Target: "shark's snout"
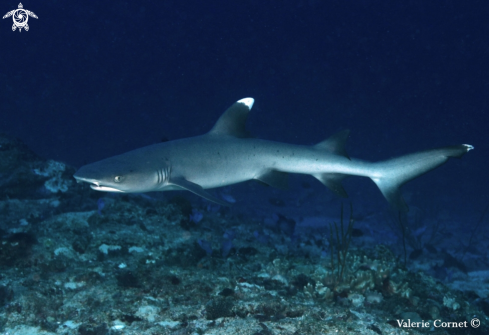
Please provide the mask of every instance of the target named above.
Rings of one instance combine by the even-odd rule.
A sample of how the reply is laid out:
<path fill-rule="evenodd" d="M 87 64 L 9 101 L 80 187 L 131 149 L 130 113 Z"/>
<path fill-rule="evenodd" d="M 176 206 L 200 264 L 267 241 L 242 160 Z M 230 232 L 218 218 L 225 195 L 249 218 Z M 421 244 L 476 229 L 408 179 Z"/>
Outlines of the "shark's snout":
<path fill-rule="evenodd" d="M 98 180 L 96 179 L 87 177 L 80 174 L 80 170 L 73 175 L 73 176 L 77 182 L 78 183 L 83 183 L 96 184 L 100 184 Z"/>

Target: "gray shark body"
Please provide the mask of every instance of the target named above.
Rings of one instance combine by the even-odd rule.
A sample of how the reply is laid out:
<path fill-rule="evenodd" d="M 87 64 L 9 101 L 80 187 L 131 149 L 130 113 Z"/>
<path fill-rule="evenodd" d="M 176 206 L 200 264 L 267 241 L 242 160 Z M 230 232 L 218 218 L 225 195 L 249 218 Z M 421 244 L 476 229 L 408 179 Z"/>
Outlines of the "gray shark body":
<path fill-rule="evenodd" d="M 224 205 L 230 205 L 205 190 L 226 186 L 249 180 L 258 180 L 272 186 L 283 188 L 287 187 L 287 173 L 311 174 L 338 195 L 344 197 L 348 196 L 341 184 L 341 180 L 349 175 L 369 177 L 375 182 L 388 201 L 400 210 L 406 211 L 408 208 L 402 197 L 399 189 L 404 183 L 441 165 L 451 157 L 460 157 L 473 148 L 471 145 L 463 144 L 424 151 L 381 162 L 373 163 L 348 158 L 344 148 L 349 132 L 343 131 L 314 146 L 296 145 L 251 138 L 245 128 L 247 116 L 254 102 L 253 98 L 244 98 L 235 103 L 223 114 L 210 132 L 205 135 L 166 142 L 148 146 L 81 167 L 74 176 L 77 181 L 90 183 L 93 190 L 128 193 L 173 190 L 187 190 L 211 201 Z"/>

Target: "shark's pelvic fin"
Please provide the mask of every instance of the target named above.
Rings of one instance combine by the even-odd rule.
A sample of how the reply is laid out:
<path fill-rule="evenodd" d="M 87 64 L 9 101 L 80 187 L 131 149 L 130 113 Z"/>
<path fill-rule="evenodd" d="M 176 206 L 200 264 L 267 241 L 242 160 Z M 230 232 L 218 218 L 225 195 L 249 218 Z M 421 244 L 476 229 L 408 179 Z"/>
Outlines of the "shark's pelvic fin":
<path fill-rule="evenodd" d="M 331 153 L 346 157 L 346 158 L 350 159 L 347 153 L 346 148 L 346 143 L 350 133 L 350 130 L 343 130 L 331 136 L 327 139 L 315 145 L 315 148 L 323 150 L 326 150 Z"/>
<path fill-rule="evenodd" d="M 288 173 L 274 170 L 270 170 L 270 171 L 260 176 L 256 177 L 255 178 L 255 179 L 268 185 L 274 187 L 281 189 L 287 189 L 288 187 Z"/>
<path fill-rule="evenodd" d="M 182 177 L 171 177 L 170 184 L 177 186 L 183 189 L 191 192 L 199 196 L 208 200 L 224 206 L 231 206 L 231 203 L 227 202 L 216 197 L 206 191 L 199 185 L 189 181 Z"/>
<path fill-rule="evenodd" d="M 398 209 L 402 211 L 408 211 L 408 207 L 400 192 L 400 187 L 407 182 L 432 170 L 442 165 L 451 157 L 460 158 L 474 147 L 470 145 L 464 144 L 463 145 L 451 146 L 435 149 L 425 151 L 408 155 L 377 163 L 373 163 L 377 166 L 375 174 L 379 177 L 371 177 L 387 200 Z"/>
<path fill-rule="evenodd" d="M 245 98 L 240 100 L 239 100 L 230 107 L 223 113 L 209 133 L 215 135 L 225 135 L 232 136 L 240 138 L 246 138 L 251 136 L 248 132 L 245 127 L 248 115 L 254 103 L 254 98 Z"/>
<path fill-rule="evenodd" d="M 349 136 L 350 132 L 349 130 L 343 130 L 331 136 L 327 139 L 319 143 L 314 146 L 316 149 L 328 151 L 330 153 L 345 157 L 350 160 L 346 150 L 346 143 Z M 345 198 L 349 196 L 340 182 L 349 175 L 338 173 L 324 173 L 314 175 L 314 177 L 327 187 L 338 196 Z"/>

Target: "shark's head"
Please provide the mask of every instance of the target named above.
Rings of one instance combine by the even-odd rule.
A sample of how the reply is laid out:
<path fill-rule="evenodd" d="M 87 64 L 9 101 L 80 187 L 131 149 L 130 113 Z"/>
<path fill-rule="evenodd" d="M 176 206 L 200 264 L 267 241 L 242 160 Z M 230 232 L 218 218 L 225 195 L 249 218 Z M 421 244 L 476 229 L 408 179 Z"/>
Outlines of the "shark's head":
<path fill-rule="evenodd" d="M 98 191 L 132 193 L 139 193 L 160 190 L 164 187 L 167 182 L 169 174 L 169 169 L 165 168 L 156 169 L 150 164 L 142 164 L 140 160 L 135 157 L 131 157 L 131 153 L 127 153 L 122 155 L 116 156 L 83 166 L 74 174 L 74 178 L 79 182 L 85 182 L 90 184 L 91 188 Z"/>

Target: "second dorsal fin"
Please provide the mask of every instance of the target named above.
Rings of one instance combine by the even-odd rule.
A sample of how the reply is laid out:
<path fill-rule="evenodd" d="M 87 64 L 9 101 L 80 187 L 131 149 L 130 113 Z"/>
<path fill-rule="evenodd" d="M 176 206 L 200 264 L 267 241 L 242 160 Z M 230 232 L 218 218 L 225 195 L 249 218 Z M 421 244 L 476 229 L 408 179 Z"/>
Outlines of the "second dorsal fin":
<path fill-rule="evenodd" d="M 346 151 L 346 142 L 349 136 L 350 130 L 343 130 L 333 135 L 327 139 L 313 146 L 318 149 L 325 150 L 338 155 L 343 156 L 350 159 Z"/>

